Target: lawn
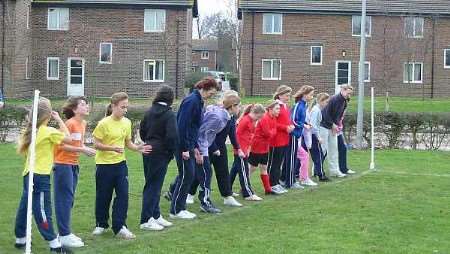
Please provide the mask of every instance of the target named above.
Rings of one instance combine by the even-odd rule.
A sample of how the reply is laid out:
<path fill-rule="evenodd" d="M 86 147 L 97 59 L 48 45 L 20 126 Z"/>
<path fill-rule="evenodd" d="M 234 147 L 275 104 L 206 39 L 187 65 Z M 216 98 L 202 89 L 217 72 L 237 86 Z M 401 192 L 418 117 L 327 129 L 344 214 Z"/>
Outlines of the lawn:
<path fill-rule="evenodd" d="M 127 224 L 138 237 L 133 242 L 114 239 L 110 230 L 106 235 L 95 238 L 90 235 L 94 225 L 94 162 L 83 157 L 81 165 L 81 176 L 74 209 L 73 230 L 83 238 L 87 246 L 76 251 L 78 253 L 273 253 L 450 253 L 450 243 L 447 236 L 450 231 L 450 170 L 448 166 L 450 154 L 442 152 L 408 151 L 390 151 L 376 151 L 378 172 L 367 172 L 369 155 L 367 151 L 351 151 L 349 156 L 351 168 L 358 171 L 358 175 L 342 180 L 336 180 L 313 189 L 298 191 L 291 191 L 286 195 L 278 197 L 271 196 L 258 203 L 243 202 L 244 208 L 228 208 L 223 206 L 218 195 L 217 184 L 213 182 L 213 200 L 225 213 L 218 215 L 201 214 L 197 203 L 189 208 L 200 215 L 195 221 L 175 221 L 174 227 L 161 232 L 143 232 L 138 229 L 143 178 L 140 156 L 128 152 L 130 181 L 130 205 Z M 2 181 L 0 188 L 2 194 L 0 224 L 3 229 L 0 233 L 0 253 L 21 253 L 13 249 L 15 212 L 19 199 L 22 183 L 21 177 L 22 161 L 14 152 L 13 145 L 0 145 Z M 33 253 L 46 253 L 47 246 L 34 226 L 33 231 Z M 173 178 L 176 171 L 172 162 L 164 189 Z M 258 193 L 262 193 L 261 183 L 255 174 L 252 179 Z M 168 201 L 161 200 L 162 210 L 167 217 Z"/>

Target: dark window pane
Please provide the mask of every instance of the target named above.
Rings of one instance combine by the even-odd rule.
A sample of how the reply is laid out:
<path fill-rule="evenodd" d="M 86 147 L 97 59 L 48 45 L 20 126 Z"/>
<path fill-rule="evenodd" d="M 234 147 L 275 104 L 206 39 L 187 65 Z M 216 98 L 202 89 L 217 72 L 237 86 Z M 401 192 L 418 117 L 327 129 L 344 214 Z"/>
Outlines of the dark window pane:
<path fill-rule="evenodd" d="M 82 84 L 82 77 L 71 77 L 71 84 Z"/>
<path fill-rule="evenodd" d="M 445 64 L 446 66 L 450 66 L 450 50 L 446 50 L 446 57 Z"/>
<path fill-rule="evenodd" d="M 82 68 L 71 68 L 71 75 L 76 76 L 81 76 L 82 74 Z"/>
<path fill-rule="evenodd" d="M 71 67 L 82 67 L 82 60 L 71 60 Z"/>

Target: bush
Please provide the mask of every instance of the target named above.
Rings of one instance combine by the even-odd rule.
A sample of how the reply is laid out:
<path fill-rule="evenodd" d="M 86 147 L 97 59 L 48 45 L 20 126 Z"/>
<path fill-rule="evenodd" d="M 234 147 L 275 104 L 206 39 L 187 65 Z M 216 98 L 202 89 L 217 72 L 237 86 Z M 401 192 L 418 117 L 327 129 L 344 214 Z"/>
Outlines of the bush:
<path fill-rule="evenodd" d="M 200 72 L 194 72 L 186 76 L 185 82 L 184 86 L 191 92 L 195 84 L 205 77 L 210 76 L 208 73 Z"/>
<path fill-rule="evenodd" d="M 230 85 L 230 89 L 231 89 L 235 91 L 240 92 L 240 90 L 239 77 L 236 75 L 234 74 L 230 74 L 229 73 L 228 78 Z"/>
<path fill-rule="evenodd" d="M 0 142 L 5 142 L 8 135 L 13 133 L 15 131 L 19 131 L 24 124 L 27 118 L 28 110 L 24 107 L 11 106 L 7 105 L 4 109 L 0 110 Z"/>

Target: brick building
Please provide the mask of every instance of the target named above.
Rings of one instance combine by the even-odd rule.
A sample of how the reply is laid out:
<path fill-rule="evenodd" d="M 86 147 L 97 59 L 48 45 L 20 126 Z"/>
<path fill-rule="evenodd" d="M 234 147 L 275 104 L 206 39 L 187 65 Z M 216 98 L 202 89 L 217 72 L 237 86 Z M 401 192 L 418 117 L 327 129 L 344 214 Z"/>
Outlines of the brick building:
<path fill-rule="evenodd" d="M 278 85 L 283 84 L 298 88 L 302 85 L 312 85 L 320 91 L 334 92 L 336 86 L 348 82 L 357 88 L 358 78 L 359 51 L 361 28 L 360 22 L 361 8 L 361 0 L 325 0 L 321 1 L 303 0 L 280 0 L 276 1 L 264 0 L 240 0 L 238 10 L 239 17 L 242 21 L 242 82 L 247 94 L 260 95 L 272 94 Z M 388 91 L 394 96 L 435 97 L 450 97 L 450 4 L 444 0 L 408 0 L 404 1 L 388 0 L 368 1 L 367 13 L 368 20 L 365 32 L 367 37 L 366 66 L 365 83 L 367 87 L 374 86 L 378 94 L 383 94 Z"/>
<path fill-rule="evenodd" d="M 60 97 L 70 95 L 108 96 L 117 91 L 126 91 L 132 96 L 151 96 L 162 83 L 175 87 L 178 95 L 182 95 L 185 76 L 191 69 L 192 19 L 197 16 L 197 0 L 173 0 L 167 1 L 145 0 L 114 0 L 110 1 L 92 0 L 64 0 L 60 1 L 28 0 L 5 0 L 0 11 L 6 10 L 5 20 L 0 31 L 5 40 L 5 44 L 0 44 L 4 52 L 0 75 L 3 88 L 7 97 L 29 97 L 33 89 L 40 89 L 43 96 L 56 96 Z"/>
<path fill-rule="evenodd" d="M 218 45 L 218 41 L 214 39 L 196 39 L 192 41 L 192 71 L 197 72 L 217 71 L 217 59 Z"/>

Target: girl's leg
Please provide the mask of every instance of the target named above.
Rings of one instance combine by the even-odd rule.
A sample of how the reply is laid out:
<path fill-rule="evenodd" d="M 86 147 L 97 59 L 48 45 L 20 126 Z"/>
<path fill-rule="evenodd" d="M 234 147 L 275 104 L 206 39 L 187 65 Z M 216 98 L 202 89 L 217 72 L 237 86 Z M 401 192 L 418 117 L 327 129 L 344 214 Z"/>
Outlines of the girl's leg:
<path fill-rule="evenodd" d="M 249 173 L 248 162 L 245 158 L 240 158 L 239 156 L 235 155 L 235 161 L 239 161 L 240 163 L 236 166 L 239 170 L 239 176 L 240 184 L 242 192 L 244 198 L 247 197 L 252 196 L 254 193 L 251 186 L 250 181 Z"/>
<path fill-rule="evenodd" d="M 301 161 L 300 174 L 300 179 L 301 181 L 305 181 L 309 179 L 309 155 L 304 141 L 303 139 L 299 142 L 301 142 L 301 144 L 299 147 L 299 156 Z"/>
<path fill-rule="evenodd" d="M 227 197 L 232 196 L 232 192 L 231 188 L 230 177 L 228 167 L 228 156 L 226 147 L 224 148 L 220 148 L 221 155 L 220 156 L 216 156 L 212 154 L 210 154 L 211 163 L 213 164 L 216 178 L 220 193 L 222 197 Z"/>
<path fill-rule="evenodd" d="M 264 189 L 266 194 L 272 193 L 272 189 L 271 187 L 269 175 L 267 173 L 267 165 L 260 164 L 260 177 L 263 184 Z"/>
<path fill-rule="evenodd" d="M 125 161 L 118 164 L 112 169 L 116 171 L 116 176 L 114 180 L 114 186 L 116 195 L 113 202 L 112 211 L 112 228 L 114 233 L 117 234 L 121 230 L 123 226 L 127 227 L 126 223 L 128 207 L 129 197 L 128 169 Z"/>
<path fill-rule="evenodd" d="M 343 134 L 339 134 L 337 138 L 338 144 L 338 154 L 339 168 L 342 173 L 346 173 L 348 172 L 347 163 L 347 147 L 344 139 L 344 135 Z"/>
<path fill-rule="evenodd" d="M 54 186 L 54 193 L 55 211 L 59 233 L 60 236 L 66 236 L 71 234 L 70 224 L 71 210 L 73 206 L 74 198 L 74 173 L 71 165 L 65 164 L 55 164 L 53 169 L 54 175 L 53 174 Z"/>
<path fill-rule="evenodd" d="M 97 227 L 108 228 L 109 212 L 110 203 L 111 203 L 114 186 L 114 171 L 110 169 L 110 165 L 104 165 L 98 164 L 96 170 L 96 202 L 95 206 L 96 224 Z"/>
<path fill-rule="evenodd" d="M 170 213 L 174 215 L 179 213 L 181 211 L 186 209 L 186 198 L 192 182 L 195 176 L 195 165 L 194 152 L 190 150 L 190 159 L 186 160 L 182 159 L 181 152 L 176 152 L 175 158 L 176 158 L 178 169 L 178 173 L 177 180 L 175 184 L 173 189 Z"/>

